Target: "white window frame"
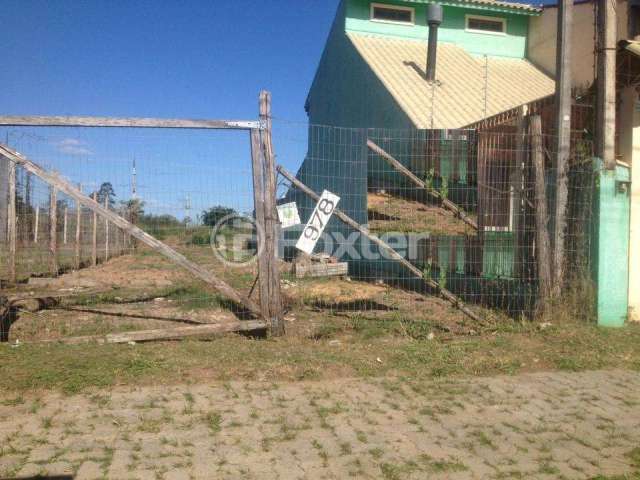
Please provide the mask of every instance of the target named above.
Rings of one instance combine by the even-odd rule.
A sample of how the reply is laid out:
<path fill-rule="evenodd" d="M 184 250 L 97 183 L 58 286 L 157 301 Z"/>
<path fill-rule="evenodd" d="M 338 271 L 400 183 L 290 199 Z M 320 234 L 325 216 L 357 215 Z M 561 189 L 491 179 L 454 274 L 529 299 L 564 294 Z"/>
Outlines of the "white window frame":
<path fill-rule="evenodd" d="M 393 24 L 399 25 L 410 26 L 415 26 L 415 8 L 412 7 L 393 5 L 381 3 L 370 3 L 370 20 L 374 22 Z M 396 21 L 392 20 L 376 19 L 374 16 L 374 11 L 376 7 L 386 9 L 392 9 L 404 11 L 409 11 L 411 14 L 411 18 L 410 22 Z"/>
<path fill-rule="evenodd" d="M 507 25 L 507 19 L 503 17 L 497 17 L 477 15 L 467 14 L 465 16 L 465 30 L 468 32 L 484 34 L 495 35 L 499 35 L 503 36 L 506 35 Z M 502 25 L 502 32 L 497 32 L 485 30 L 469 28 L 469 19 L 486 20 L 500 22 Z"/>

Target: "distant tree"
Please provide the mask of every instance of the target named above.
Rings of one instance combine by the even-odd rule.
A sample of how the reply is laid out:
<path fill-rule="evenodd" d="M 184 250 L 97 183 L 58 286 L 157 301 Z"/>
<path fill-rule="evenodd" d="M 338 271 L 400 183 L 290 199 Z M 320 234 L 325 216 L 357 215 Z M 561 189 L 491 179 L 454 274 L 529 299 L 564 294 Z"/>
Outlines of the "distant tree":
<path fill-rule="evenodd" d="M 121 202 L 123 214 L 131 223 L 136 224 L 143 215 L 144 217 L 144 208 L 145 202 L 139 199 L 135 198 Z"/>
<path fill-rule="evenodd" d="M 218 205 L 203 211 L 201 215 L 201 220 L 204 225 L 211 226 L 215 226 L 220 220 L 226 216 L 238 213 L 232 208 L 226 207 Z"/>
<path fill-rule="evenodd" d="M 116 195 L 113 187 L 110 182 L 103 182 L 97 192 L 97 202 L 103 205 L 105 201 L 107 197 L 109 206 L 112 207 L 115 205 L 115 199 Z"/>

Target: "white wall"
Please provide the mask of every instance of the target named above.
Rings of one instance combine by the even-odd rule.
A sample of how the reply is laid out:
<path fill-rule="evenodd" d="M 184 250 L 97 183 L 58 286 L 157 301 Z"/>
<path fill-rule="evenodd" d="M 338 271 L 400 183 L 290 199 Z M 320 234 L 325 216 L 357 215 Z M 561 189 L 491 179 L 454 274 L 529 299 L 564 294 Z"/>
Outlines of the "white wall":
<path fill-rule="evenodd" d="M 574 4 L 574 20 L 572 34 L 572 74 L 574 87 L 588 87 L 594 80 L 594 68 L 596 60 L 594 53 L 595 28 L 594 21 L 594 6 L 593 2 Z M 556 63 L 557 17 L 558 9 L 554 7 L 545 7 L 541 16 L 537 17 L 531 17 L 530 21 L 528 41 L 528 59 L 550 75 L 555 77 Z M 627 0 L 618 0 L 618 39 L 627 39 Z"/>

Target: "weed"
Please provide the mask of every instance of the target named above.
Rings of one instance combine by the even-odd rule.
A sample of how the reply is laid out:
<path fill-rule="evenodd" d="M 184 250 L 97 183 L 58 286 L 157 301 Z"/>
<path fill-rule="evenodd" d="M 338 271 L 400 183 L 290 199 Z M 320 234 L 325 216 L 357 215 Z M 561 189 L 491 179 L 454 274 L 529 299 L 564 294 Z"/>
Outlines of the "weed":
<path fill-rule="evenodd" d="M 212 433 L 215 434 L 221 431 L 222 427 L 222 419 L 221 415 L 217 412 L 210 411 L 204 415 L 204 420 Z"/>

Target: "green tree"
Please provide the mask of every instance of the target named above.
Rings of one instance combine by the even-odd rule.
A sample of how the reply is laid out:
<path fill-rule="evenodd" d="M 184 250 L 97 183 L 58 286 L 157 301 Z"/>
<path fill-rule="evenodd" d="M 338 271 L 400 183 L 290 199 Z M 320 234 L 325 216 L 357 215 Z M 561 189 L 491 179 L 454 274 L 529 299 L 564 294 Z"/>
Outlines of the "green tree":
<path fill-rule="evenodd" d="M 115 205 L 115 199 L 116 195 L 113 187 L 110 182 L 103 182 L 97 192 L 97 202 L 103 206 L 106 198 L 108 199 L 108 203 L 111 208 Z"/>
<path fill-rule="evenodd" d="M 223 218 L 229 215 L 238 213 L 232 208 L 217 205 L 203 211 L 201 215 L 201 220 L 203 224 L 213 227 Z"/>

